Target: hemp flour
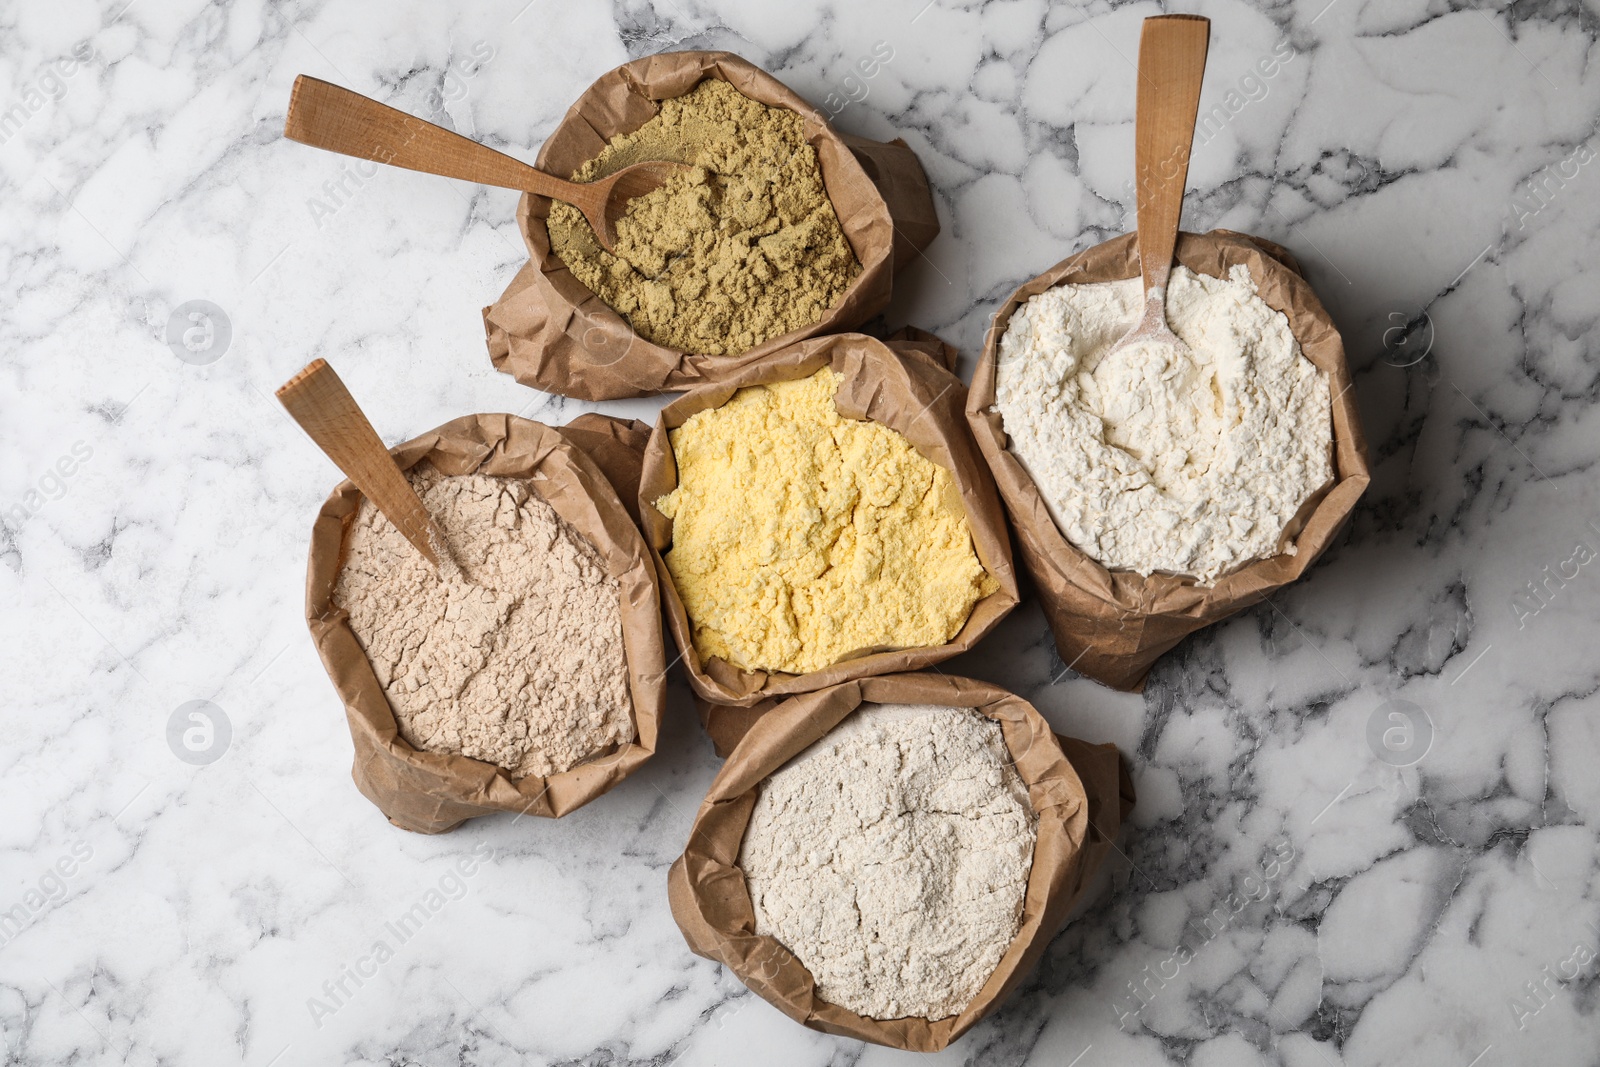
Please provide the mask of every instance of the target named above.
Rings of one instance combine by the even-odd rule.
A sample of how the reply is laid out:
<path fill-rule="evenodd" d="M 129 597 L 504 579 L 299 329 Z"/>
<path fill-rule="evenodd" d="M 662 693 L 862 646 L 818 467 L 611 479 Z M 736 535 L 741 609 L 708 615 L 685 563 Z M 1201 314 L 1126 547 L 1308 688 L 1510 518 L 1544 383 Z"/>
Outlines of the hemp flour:
<path fill-rule="evenodd" d="M 902 434 L 876 422 L 843 418 L 832 400 L 843 377 L 827 366 L 808 378 L 741 389 L 723 406 L 698 412 L 668 435 L 678 470 L 679 486 L 654 504 L 673 524 L 672 547 L 662 556 L 691 621 L 695 649 L 744 669 L 801 673 L 818 670 L 861 650 L 942 645 L 956 636 L 978 600 L 999 587 L 976 556 L 966 515 L 950 472 L 918 454 Z"/>
<path fill-rule="evenodd" d="M 816 151 L 806 140 L 800 115 L 751 100 L 722 80 L 707 79 L 683 96 L 662 101 L 659 112 L 633 133 L 621 135 L 571 176 L 574 181 L 592 181 L 639 162 L 661 158 L 695 165 L 659 189 L 631 201 L 617 224 L 616 256 L 602 249 L 583 215 L 569 204 L 553 203 L 547 220 L 552 247 L 574 276 L 626 319 L 638 334 L 659 345 L 709 355 L 735 354 L 818 321 L 862 270 L 843 232 L 823 183 Z"/>
<path fill-rule="evenodd" d="M 1166 295 L 1167 321 L 1194 357 L 1174 359 L 1171 345 L 1132 345 L 1108 357 L 1109 349 L 1137 322 L 1143 307 L 1141 279 L 1056 287 L 1032 297 L 1014 313 L 999 347 L 995 402 L 1013 451 L 1028 471 L 1061 531 L 1074 545 L 1107 567 L 1191 575 L 1204 585 L 1252 560 L 1295 551 L 1290 529 L 1303 506 L 1333 478 L 1330 388 L 1327 375 L 1304 356 L 1284 316 L 1261 299 L 1246 268 L 1235 265 L 1226 279 L 1174 268 Z"/>
<path fill-rule="evenodd" d="M 416 748 L 463 755 L 496 764 L 513 778 L 558 773 L 612 744 L 632 741 L 634 733 L 622 631 L 619 581 L 607 575 L 597 550 L 533 490 L 528 480 L 477 475 L 447 477 L 427 462 L 409 471 L 408 478 L 445 536 L 448 551 L 460 568 L 444 565 L 438 574 L 371 502 L 363 500 L 346 537 L 344 563 L 334 591 L 334 603 L 345 611 L 394 712 L 401 736 Z"/>
<path fill-rule="evenodd" d="M 810 970 L 822 999 L 871 1018 L 941 1018 L 962 1012 L 993 972 L 1019 928 L 1038 827 L 1025 786 L 1013 767 L 999 724 L 969 708 L 867 704 L 761 784 L 738 858 L 753 903 L 756 933 L 775 937 Z"/>

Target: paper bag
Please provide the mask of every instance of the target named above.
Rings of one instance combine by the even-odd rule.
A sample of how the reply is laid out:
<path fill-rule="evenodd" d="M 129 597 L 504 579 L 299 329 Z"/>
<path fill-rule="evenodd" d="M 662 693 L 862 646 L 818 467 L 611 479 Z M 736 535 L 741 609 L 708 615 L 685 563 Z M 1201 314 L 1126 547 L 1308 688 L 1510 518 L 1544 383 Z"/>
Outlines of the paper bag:
<path fill-rule="evenodd" d="M 641 521 L 658 568 L 667 616 L 694 691 L 709 702 L 748 707 L 766 698 L 816 690 L 856 678 L 929 666 L 968 650 L 1018 603 L 1018 591 L 1003 514 L 993 483 L 962 417 L 964 390 L 959 380 L 940 364 L 939 354 L 949 348 L 936 340 L 882 342 L 860 334 L 845 334 L 802 341 L 747 366 L 722 383 L 699 388 L 663 408 L 647 448 L 640 490 Z M 900 432 L 923 457 L 949 470 L 964 506 L 976 555 L 1000 588 L 979 600 L 956 637 L 945 645 L 876 652 L 800 675 L 740 669 L 718 657 L 702 658 L 693 646 L 691 627 L 682 601 L 661 557 L 671 545 L 673 524 L 653 504 L 678 485 L 677 471 L 668 433 L 697 412 L 723 405 L 742 387 L 810 377 L 826 365 L 844 377 L 833 402 L 845 418 L 872 420 Z"/>
<path fill-rule="evenodd" d="M 939 228 L 929 185 L 915 154 L 901 141 L 883 143 L 838 134 L 816 108 L 758 67 L 729 52 L 687 51 L 657 54 L 627 63 L 601 77 L 580 97 L 541 148 L 537 166 L 565 178 L 601 152 L 613 136 L 634 131 L 658 112 L 658 101 L 681 96 L 707 77 L 725 80 L 749 98 L 802 114 L 806 140 L 817 150 L 824 183 L 844 233 L 863 269 L 820 321 L 734 355 L 691 354 L 649 342 L 577 279 L 552 250 L 546 224 L 551 200 L 524 194 L 516 216 L 531 256 L 495 304 L 483 310 L 488 346 L 493 364 L 522 383 L 547 392 L 589 400 L 644 396 L 721 381 L 767 355 L 805 338 L 849 329 L 864 323 L 889 302 L 895 271 L 933 240 Z"/>
<path fill-rule="evenodd" d="M 609 575 L 618 578 L 635 739 L 549 778 L 530 776 L 514 781 L 498 766 L 464 756 L 417 750 L 400 736 L 393 712 L 343 610 L 333 604 L 332 595 L 343 560 L 345 535 L 363 498 L 350 481 L 341 482 L 322 507 L 312 530 L 307 585 L 307 618 L 314 642 L 345 708 L 355 750 L 352 775 L 359 790 L 398 827 L 427 834 L 448 831 L 473 816 L 499 811 L 558 817 L 601 795 L 637 768 L 654 752 L 664 700 L 667 664 L 654 565 L 618 490 L 637 492 L 644 424 L 586 414 L 562 429 L 500 413 L 461 417 L 390 450 L 403 470 L 426 459 L 446 475 L 528 476 L 539 494 L 566 521 L 596 545 Z"/>
<path fill-rule="evenodd" d="M 1155 660 L 1188 634 L 1257 603 L 1302 575 L 1336 538 L 1371 478 L 1347 360 L 1337 329 L 1289 253 L 1273 243 L 1222 229 L 1203 235 L 1180 233 L 1175 260 L 1197 273 L 1225 277 L 1233 264 L 1245 265 L 1267 305 L 1285 314 L 1306 356 L 1329 376 L 1336 479 L 1310 509 L 1302 509 L 1303 523 L 1293 542 L 1297 552 L 1252 562 L 1204 587 L 1190 578 L 1109 570 L 1068 542 L 1055 523 L 1029 473 L 1008 447 L 1000 415 L 993 411 L 999 344 L 1013 313 L 1025 300 L 1060 283 L 1081 284 L 1140 277 L 1136 235 L 1127 234 L 1074 255 L 1018 289 L 996 313 L 968 396 L 966 415 L 1005 501 L 1025 567 L 1032 578 L 1064 664 L 1117 690 L 1140 691 Z"/>
<path fill-rule="evenodd" d="M 1111 848 L 1135 797 L 1115 747 L 1057 737 L 1033 705 L 1002 689 L 966 678 L 922 673 L 868 678 L 782 700 L 752 726 L 719 772 L 697 814 L 688 846 L 669 872 L 670 910 L 692 952 L 726 965 L 747 986 L 791 1018 L 813 1029 L 912 1051 L 942 1050 L 1003 1001 L 1034 967 Z M 819 999 L 810 971 L 775 938 L 755 934 L 753 906 L 737 859 L 761 782 L 866 702 L 971 707 L 998 722 L 1038 819 L 1037 838 L 1019 931 L 975 999 L 958 1015 L 940 1019 L 872 1019 Z"/>

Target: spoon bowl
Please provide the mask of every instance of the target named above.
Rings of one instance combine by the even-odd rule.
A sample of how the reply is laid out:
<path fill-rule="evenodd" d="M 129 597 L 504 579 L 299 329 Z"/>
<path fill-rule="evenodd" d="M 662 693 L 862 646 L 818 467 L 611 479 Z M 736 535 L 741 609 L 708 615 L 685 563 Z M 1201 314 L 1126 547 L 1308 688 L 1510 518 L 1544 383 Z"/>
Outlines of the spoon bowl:
<path fill-rule="evenodd" d="M 602 224 L 594 228 L 594 217 L 580 205 L 565 197 L 556 197 L 581 209 L 593 228 L 602 246 L 615 255 L 614 243 L 616 239 L 615 222 L 624 215 L 632 200 L 646 195 L 665 185 L 673 176 L 691 169 L 690 165 L 674 161 L 652 160 L 631 165 L 591 183 L 567 183 L 580 190 L 594 189 L 596 198 L 603 196 L 601 214 Z"/>
<path fill-rule="evenodd" d="M 604 249 L 615 254 L 616 223 L 632 200 L 660 188 L 675 175 L 691 168 L 688 164 L 671 161 L 647 161 L 629 166 L 595 182 L 581 183 L 557 178 L 489 147 L 344 88 L 301 74 L 295 81 L 285 122 L 285 137 L 321 149 L 417 171 L 547 196 L 573 205 L 586 217 Z"/>
<path fill-rule="evenodd" d="M 1173 349 L 1173 357 L 1192 360 L 1192 353 L 1184 341 L 1170 328 L 1165 311 L 1165 286 L 1146 290 L 1145 300 L 1139 321 L 1107 350 L 1106 356 L 1137 346 L 1158 345 Z"/>

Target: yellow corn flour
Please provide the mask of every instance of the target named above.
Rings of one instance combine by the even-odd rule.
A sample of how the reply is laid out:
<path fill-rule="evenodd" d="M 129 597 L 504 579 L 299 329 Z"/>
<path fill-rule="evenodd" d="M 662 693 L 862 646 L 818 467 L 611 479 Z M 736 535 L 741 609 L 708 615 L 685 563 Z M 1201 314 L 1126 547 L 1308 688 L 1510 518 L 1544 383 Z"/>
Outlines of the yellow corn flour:
<path fill-rule="evenodd" d="M 663 556 L 690 618 L 696 650 L 746 669 L 801 673 L 821 669 L 855 652 L 938 645 L 955 637 L 978 600 L 999 587 L 975 555 L 967 520 L 950 472 L 918 454 L 903 436 L 882 424 L 843 418 L 832 401 L 842 376 L 826 367 L 810 378 L 741 389 L 722 407 L 698 412 L 670 434 L 680 485 L 655 503 L 674 523 L 672 548 Z"/>

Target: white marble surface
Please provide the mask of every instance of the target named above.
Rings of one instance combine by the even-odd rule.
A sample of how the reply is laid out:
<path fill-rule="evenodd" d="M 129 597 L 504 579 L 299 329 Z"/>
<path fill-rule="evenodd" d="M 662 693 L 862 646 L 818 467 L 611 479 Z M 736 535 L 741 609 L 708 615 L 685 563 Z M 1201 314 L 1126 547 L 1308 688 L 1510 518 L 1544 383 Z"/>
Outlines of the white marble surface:
<path fill-rule="evenodd" d="M 346 162 L 280 138 L 289 84 L 300 71 L 340 82 L 528 157 L 581 87 L 624 59 L 676 46 L 735 48 L 819 103 L 836 93 L 846 131 L 908 138 L 933 178 L 945 231 L 905 279 L 887 318 L 939 330 L 972 358 L 994 306 L 1016 283 L 1129 224 L 1134 42 L 1154 4 L 935 3 L 475 0 L 460 4 L 29 0 L 0 8 L 0 346 L 0 677 L 0 1031 L 7 1064 L 891 1063 L 910 1057 L 801 1029 L 686 949 L 667 911 L 663 879 L 717 764 L 679 685 L 658 759 L 609 796 L 559 823 L 489 817 L 438 839 L 392 830 L 350 784 L 347 728 L 299 615 L 310 517 L 337 475 L 270 400 L 272 389 L 314 355 L 331 358 L 389 441 L 474 410 L 509 410 L 560 423 L 581 406 L 531 393 L 490 368 L 478 315 L 523 260 L 510 194 L 397 171 L 341 177 Z M 1599 564 L 1597 353 L 1589 332 L 1600 312 L 1597 17 L 1593 4 L 1438 0 L 1222 0 L 1176 6 L 1214 19 L 1206 104 L 1228 115 L 1196 153 L 1187 225 L 1254 231 L 1291 247 L 1346 332 L 1376 475 L 1347 538 L 1296 588 L 1179 646 L 1140 696 L 1117 695 L 1064 672 L 1031 603 L 955 667 L 1018 689 L 1064 730 L 1124 748 L 1142 796 L 1096 897 L 1011 1001 L 933 1062 L 1054 1065 L 1595 1064 L 1600 1027 L 1600 760 Z M 181 361 L 163 340 L 169 317 L 189 300 L 212 301 L 232 324 L 229 346 L 206 366 Z M 220 759 L 193 767 L 168 746 L 168 719 L 188 700 L 213 701 L 232 729 Z M 1421 708 L 1432 728 L 1427 753 L 1378 759 L 1368 731 L 1394 708 Z M 381 967 L 366 962 L 389 921 L 437 891 L 439 908 Z M 846 80 L 880 40 L 894 56 L 871 80 Z M 1246 80 L 1275 48 L 1293 55 L 1268 80 Z M 461 879 L 453 861 L 492 855 Z M 647 416 L 654 401 L 604 405 Z"/>

